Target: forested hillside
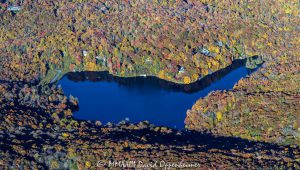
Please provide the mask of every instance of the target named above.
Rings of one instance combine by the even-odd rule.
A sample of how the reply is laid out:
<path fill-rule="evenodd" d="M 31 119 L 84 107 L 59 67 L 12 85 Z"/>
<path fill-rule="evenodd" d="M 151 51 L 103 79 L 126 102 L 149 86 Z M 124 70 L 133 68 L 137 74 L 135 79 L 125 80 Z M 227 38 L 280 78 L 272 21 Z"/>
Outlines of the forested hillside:
<path fill-rule="evenodd" d="M 33 79 L 41 79 L 52 74 L 56 69 L 64 72 L 76 70 L 108 70 L 112 73 L 121 76 L 133 76 L 142 74 L 155 75 L 161 78 L 178 82 L 189 83 L 195 81 L 199 78 L 231 64 L 232 60 L 257 55 L 262 56 L 264 60 L 269 59 L 273 56 L 287 56 L 292 53 L 299 40 L 294 36 L 300 29 L 296 26 L 299 21 L 299 3 L 295 1 L 209 1 L 154 0 L 136 1 L 70 1 L 66 0 L 58 1 L 2 1 L 0 14 L 1 20 L 0 30 L 2 65 L 9 68 L 12 73 L 5 71 L 1 72 L 2 76 L 8 79 L 28 80 Z M 13 7 L 20 7 L 17 11 L 9 10 Z"/>
<path fill-rule="evenodd" d="M 187 116 L 185 122 L 188 129 L 204 131 L 210 131 L 216 135 L 227 136 L 237 136 L 251 140 L 265 141 L 269 142 L 289 145 L 290 144 L 300 145 L 300 60 L 287 59 L 276 62 L 268 62 L 258 71 L 248 78 L 240 80 L 232 91 L 222 92 L 214 92 L 203 99 L 198 100 L 191 110 L 187 111 Z"/>

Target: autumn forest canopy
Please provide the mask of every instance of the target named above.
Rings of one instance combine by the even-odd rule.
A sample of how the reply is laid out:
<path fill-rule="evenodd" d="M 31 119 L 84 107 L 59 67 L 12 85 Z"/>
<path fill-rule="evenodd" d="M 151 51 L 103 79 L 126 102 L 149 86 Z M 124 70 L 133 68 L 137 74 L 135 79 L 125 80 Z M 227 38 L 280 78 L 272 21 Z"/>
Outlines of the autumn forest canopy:
<path fill-rule="evenodd" d="M 107 70 L 111 73 L 121 76 L 132 76 L 142 74 L 155 75 L 161 78 L 178 82 L 190 83 L 201 77 L 231 64 L 234 59 L 250 57 L 256 55 L 263 56 L 264 60 L 269 59 L 273 56 L 286 56 L 298 48 L 292 48 L 300 41 L 293 35 L 298 31 L 295 25 L 299 19 L 299 4 L 295 1 L 238 1 L 179 1 L 175 0 L 113 1 L 37 1 L 23 0 L 25 1 L 9 1 L 1 4 L 1 21 L 0 34 L 1 42 L 0 47 L 3 58 L 1 62 L 15 72 L 20 73 L 10 78 L 17 79 L 32 79 L 28 75 L 33 75 L 35 79 L 41 79 L 54 70 L 63 70 L 64 72 L 76 70 Z M 10 7 L 22 7 L 17 11 L 6 10 Z M 180 72 L 180 68 L 184 68 L 184 72 Z M 1 73 L 6 75 L 11 73 Z"/>
<path fill-rule="evenodd" d="M 278 169 L 299 168 L 300 152 L 300 48 L 300 2 L 296 0 L 109 0 L 61 0 L 57 1 L 31 0 L 0 0 L 0 168 L 16 169 L 16 167 L 43 169 L 96 169 L 97 161 L 110 159 L 121 160 L 141 159 L 146 162 L 162 158 L 166 161 L 176 161 L 185 160 L 199 163 L 205 168 L 234 169 L 247 168 Z M 108 71 L 111 75 L 120 77 L 153 76 L 168 83 L 189 84 L 231 65 L 240 59 L 246 60 L 246 68 L 253 69 L 259 67 L 256 72 L 240 80 L 231 90 L 213 91 L 207 96 L 196 101 L 192 108 L 186 111 L 185 130 L 183 131 L 161 126 L 156 126 L 147 121 L 132 123 L 125 121 L 103 125 L 100 120 L 95 122 L 74 119 L 73 114 L 81 107 L 76 97 L 66 95 L 61 87 L 57 86 L 57 81 L 68 72 L 91 71 Z"/>

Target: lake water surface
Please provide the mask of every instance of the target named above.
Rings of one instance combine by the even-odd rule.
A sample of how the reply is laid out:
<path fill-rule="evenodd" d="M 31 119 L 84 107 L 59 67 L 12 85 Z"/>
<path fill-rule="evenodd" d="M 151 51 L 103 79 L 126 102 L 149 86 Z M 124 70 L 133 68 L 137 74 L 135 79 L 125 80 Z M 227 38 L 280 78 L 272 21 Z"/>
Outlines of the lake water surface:
<path fill-rule="evenodd" d="M 79 99 L 79 111 L 75 112 L 74 117 L 83 120 L 99 120 L 103 123 L 112 122 L 117 123 L 127 118 L 133 123 L 146 120 L 156 125 L 161 125 L 180 129 L 184 128 L 184 120 L 186 115 L 186 111 L 191 108 L 198 99 L 207 95 L 211 92 L 217 90 L 227 90 L 232 89 L 235 83 L 242 78 L 253 72 L 245 67 L 245 61 L 239 61 L 234 62 L 231 66 L 205 77 L 197 82 L 187 85 L 182 85 L 173 83 L 154 77 L 146 77 L 124 78 L 116 77 L 111 75 L 106 72 L 76 72 L 68 73 L 58 82 L 62 87 L 66 95 L 72 95 Z"/>

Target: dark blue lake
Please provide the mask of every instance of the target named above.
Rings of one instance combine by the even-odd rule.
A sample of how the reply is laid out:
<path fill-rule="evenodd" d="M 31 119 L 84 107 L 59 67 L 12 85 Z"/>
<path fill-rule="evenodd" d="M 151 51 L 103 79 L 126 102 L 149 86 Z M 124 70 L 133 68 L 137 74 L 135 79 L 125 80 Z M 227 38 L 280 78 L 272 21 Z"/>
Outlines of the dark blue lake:
<path fill-rule="evenodd" d="M 83 120 L 99 120 L 103 123 L 112 122 L 117 123 L 127 118 L 133 123 L 146 120 L 156 125 L 161 125 L 179 129 L 184 128 L 184 120 L 186 115 L 186 111 L 191 108 L 198 99 L 207 95 L 211 92 L 217 90 L 227 90 L 232 89 L 234 85 L 237 81 L 251 73 L 251 70 L 247 69 L 244 61 L 235 61 L 231 66 L 205 77 L 194 83 L 187 85 L 182 85 L 173 83 L 153 77 L 120 78 L 111 75 L 106 72 L 76 72 L 68 73 L 58 82 L 62 87 L 66 95 L 72 95 L 78 98 L 79 102 L 79 111 L 75 112 L 74 117 Z"/>

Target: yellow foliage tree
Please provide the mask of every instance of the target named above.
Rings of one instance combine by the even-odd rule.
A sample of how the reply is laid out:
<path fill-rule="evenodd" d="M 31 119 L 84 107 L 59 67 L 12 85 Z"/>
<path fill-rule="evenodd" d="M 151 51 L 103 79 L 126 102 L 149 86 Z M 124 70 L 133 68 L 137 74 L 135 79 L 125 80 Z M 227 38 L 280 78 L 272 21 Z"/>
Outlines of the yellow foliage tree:
<path fill-rule="evenodd" d="M 209 45 L 208 50 L 213 53 L 217 53 L 218 54 L 220 52 L 219 47 L 214 46 L 210 46 Z"/>
<path fill-rule="evenodd" d="M 192 75 L 193 79 L 193 80 L 197 80 L 199 77 L 199 75 L 198 74 L 194 74 Z"/>
<path fill-rule="evenodd" d="M 160 70 L 162 71 L 159 71 L 158 76 L 159 78 L 164 79 L 165 78 L 165 74 L 164 70 Z"/>
<path fill-rule="evenodd" d="M 216 117 L 217 121 L 221 121 L 223 117 L 223 114 L 221 112 L 217 112 L 216 115 Z"/>
<path fill-rule="evenodd" d="M 65 139 L 66 138 L 70 136 L 68 133 L 62 133 L 62 135 Z"/>
<path fill-rule="evenodd" d="M 187 76 L 185 76 L 183 81 L 184 81 L 185 84 L 187 84 L 191 83 L 191 79 Z"/>
<path fill-rule="evenodd" d="M 96 64 L 93 62 L 87 62 L 85 66 L 87 71 L 95 71 L 96 69 Z"/>

